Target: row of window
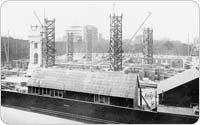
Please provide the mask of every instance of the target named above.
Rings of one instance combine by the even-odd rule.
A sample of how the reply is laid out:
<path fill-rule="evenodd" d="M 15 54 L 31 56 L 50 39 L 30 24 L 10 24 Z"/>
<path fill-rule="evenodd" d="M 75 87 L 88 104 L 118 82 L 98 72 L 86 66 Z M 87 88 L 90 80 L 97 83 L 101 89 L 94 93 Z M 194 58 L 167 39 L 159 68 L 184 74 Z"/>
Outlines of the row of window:
<path fill-rule="evenodd" d="M 154 63 L 170 63 L 175 61 L 176 60 L 166 59 L 153 59 Z M 140 59 L 134 59 L 135 62 L 143 62 L 143 59 L 139 58 Z M 180 63 L 183 61 L 181 59 L 177 61 Z"/>
<path fill-rule="evenodd" d="M 59 97 L 63 97 L 63 91 L 62 90 L 58 90 L 45 88 L 30 87 L 29 88 L 29 93 L 34 94 L 44 95 L 51 96 Z"/>
<path fill-rule="evenodd" d="M 98 95 L 82 93 L 67 91 L 52 89 L 47 88 L 33 87 L 28 87 L 28 93 L 39 95 L 48 96 L 63 98 L 66 98 L 71 99 L 84 101 L 98 103 L 110 105 L 114 105 L 126 107 L 133 107 L 133 99 L 120 98 L 116 97 L 111 97 L 102 95 Z"/>
<path fill-rule="evenodd" d="M 63 97 L 63 95 L 64 91 L 62 90 L 50 89 L 46 88 L 30 87 L 29 88 L 29 93 L 34 94 L 42 95 L 51 96 L 59 97 Z M 110 97 L 102 95 L 95 95 L 91 98 L 95 98 L 91 100 L 93 102 L 92 100 L 94 100 L 94 102 L 98 103 L 110 104 Z M 68 96 L 66 95 L 65 95 L 66 97 Z"/>

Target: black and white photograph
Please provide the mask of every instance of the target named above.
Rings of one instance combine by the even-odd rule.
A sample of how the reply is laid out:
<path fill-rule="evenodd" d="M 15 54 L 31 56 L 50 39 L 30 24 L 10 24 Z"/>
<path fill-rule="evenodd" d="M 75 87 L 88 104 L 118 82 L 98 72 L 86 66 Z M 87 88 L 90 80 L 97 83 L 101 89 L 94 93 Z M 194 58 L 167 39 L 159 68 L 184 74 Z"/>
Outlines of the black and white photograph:
<path fill-rule="evenodd" d="M 40 125 L 44 124 L 48 125 L 69 124 L 194 124 L 198 122 L 199 116 L 199 69 L 200 65 L 199 58 L 199 48 L 200 10 L 199 5 L 196 0 L 180 1 L 117 1 L 13 1 L 9 0 L 1 2 L 1 16 L 0 20 L 1 24 L 1 100 L 1 118 L 2 124 L 13 125 Z"/>

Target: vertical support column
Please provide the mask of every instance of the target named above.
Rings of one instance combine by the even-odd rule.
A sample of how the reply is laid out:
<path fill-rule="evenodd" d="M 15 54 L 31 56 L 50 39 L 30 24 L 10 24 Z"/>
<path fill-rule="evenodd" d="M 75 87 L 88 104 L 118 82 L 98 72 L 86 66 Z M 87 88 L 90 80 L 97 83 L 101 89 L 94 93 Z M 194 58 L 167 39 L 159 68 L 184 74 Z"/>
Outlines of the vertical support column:
<path fill-rule="evenodd" d="M 122 69 L 122 52 L 123 54 L 122 46 L 122 13 L 120 16 L 116 16 L 115 14 L 111 15 L 110 16 L 110 44 L 109 49 L 110 65 L 110 70 L 115 71 L 121 71 Z"/>
<path fill-rule="evenodd" d="M 147 28 L 145 30 L 144 28 L 143 35 L 143 42 L 144 48 L 143 46 L 144 61 L 145 64 L 153 64 L 153 29 Z"/>
<path fill-rule="evenodd" d="M 140 90 L 140 107 L 142 107 L 142 91 L 140 87 L 139 92 Z"/>
<path fill-rule="evenodd" d="M 67 33 L 67 61 L 73 61 L 73 49 L 74 51 L 73 46 L 73 33 L 71 32 L 72 33 Z"/>
<path fill-rule="evenodd" d="M 43 51 L 44 57 L 45 59 L 43 65 L 44 63 L 45 67 L 47 67 L 55 65 L 55 50 L 56 52 L 55 47 L 55 19 L 51 20 L 45 19 L 45 24 L 44 28 L 45 30 L 44 32 L 45 38 L 43 42 Z"/>
<path fill-rule="evenodd" d="M 155 90 L 155 111 L 157 111 L 157 90 Z"/>

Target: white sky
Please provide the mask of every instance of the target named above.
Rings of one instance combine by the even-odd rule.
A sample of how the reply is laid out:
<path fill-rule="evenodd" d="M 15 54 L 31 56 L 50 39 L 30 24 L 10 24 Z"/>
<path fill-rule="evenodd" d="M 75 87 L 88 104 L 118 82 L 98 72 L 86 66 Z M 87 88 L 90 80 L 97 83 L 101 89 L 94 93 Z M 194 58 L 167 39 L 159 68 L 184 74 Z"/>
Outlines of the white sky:
<path fill-rule="evenodd" d="M 1 31 L 2 35 L 7 35 L 9 30 L 11 36 L 18 38 L 28 39 L 29 31 L 31 25 L 39 24 L 36 18 L 33 13 L 35 10 L 42 21 L 44 13 L 44 8 L 46 12 L 45 16 L 50 19 L 55 18 L 56 20 L 56 38 L 62 38 L 65 30 L 67 26 L 74 25 L 83 25 L 88 24 L 93 25 L 97 27 L 99 31 L 105 38 L 109 38 L 109 24 L 110 22 L 109 15 L 113 10 L 113 1 L 60 1 L 56 2 L 32 1 L 15 1 L 17 2 L 11 1 L 4 3 L 1 9 Z M 123 14 L 123 39 L 130 38 L 134 33 L 151 10 L 152 14 L 148 20 L 143 27 L 152 27 L 154 31 L 154 39 L 159 39 L 168 38 L 171 40 L 180 40 L 183 42 L 187 42 L 188 36 L 188 32 L 192 43 L 193 38 L 199 36 L 199 11 L 198 7 L 194 2 L 190 1 L 149 1 L 150 2 L 144 1 L 117 1 L 115 10 L 119 13 L 122 12 Z M 137 35 L 142 34 L 142 30 L 139 31 Z"/>

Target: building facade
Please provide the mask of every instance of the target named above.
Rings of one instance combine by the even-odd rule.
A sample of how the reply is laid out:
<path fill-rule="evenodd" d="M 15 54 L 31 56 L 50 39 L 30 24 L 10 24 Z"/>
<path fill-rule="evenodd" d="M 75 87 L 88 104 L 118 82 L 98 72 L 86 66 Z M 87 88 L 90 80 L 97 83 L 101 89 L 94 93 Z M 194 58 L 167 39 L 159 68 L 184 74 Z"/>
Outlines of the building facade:
<path fill-rule="evenodd" d="M 98 41 L 98 30 L 95 26 L 91 25 L 87 25 L 83 27 L 84 37 L 84 41 L 87 42 L 87 39 L 88 31 L 91 31 L 91 38 L 93 43 Z"/>
<path fill-rule="evenodd" d="M 84 37 L 83 33 L 84 35 L 83 30 L 83 26 L 79 26 L 76 25 L 72 26 L 68 26 L 66 30 L 66 33 L 73 33 L 74 37 L 73 35 L 74 39 L 74 42 L 82 42 L 83 40 L 83 35 Z"/>
<path fill-rule="evenodd" d="M 32 69 L 33 68 L 42 66 L 42 38 L 41 40 L 42 36 L 41 36 L 42 34 L 40 33 L 41 29 L 39 28 L 34 29 L 36 30 L 31 30 L 30 33 L 31 34 L 27 37 L 29 37 L 30 51 L 30 56 L 29 56 L 30 58 L 29 69 Z"/>

